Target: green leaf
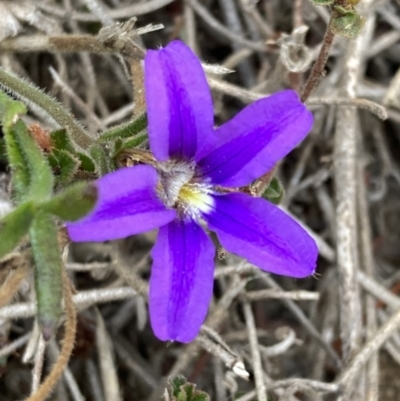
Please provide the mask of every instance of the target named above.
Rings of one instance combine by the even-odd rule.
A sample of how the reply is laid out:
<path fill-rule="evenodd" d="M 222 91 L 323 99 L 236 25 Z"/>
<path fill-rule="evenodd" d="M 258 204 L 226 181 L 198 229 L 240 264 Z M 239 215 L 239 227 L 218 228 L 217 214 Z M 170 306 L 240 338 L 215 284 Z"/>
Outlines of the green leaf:
<path fill-rule="evenodd" d="M 28 132 L 27 128 L 22 120 L 18 120 L 15 125 L 10 128 L 10 132 L 15 138 L 24 156 L 29 170 L 29 186 L 27 198 L 41 201 L 51 196 L 53 190 L 54 178 L 49 164 L 46 158 L 32 137 Z"/>
<path fill-rule="evenodd" d="M 114 142 L 113 147 L 113 153 L 112 151 L 113 156 L 118 155 L 119 151 L 121 151 L 123 148 L 123 143 L 122 139 L 118 139 Z"/>
<path fill-rule="evenodd" d="M 136 147 L 140 145 L 148 139 L 148 134 L 147 130 L 144 130 L 136 136 L 128 139 L 122 143 L 122 147 L 126 149 L 136 148 Z"/>
<path fill-rule="evenodd" d="M 65 129 L 59 129 L 61 130 L 57 130 L 50 133 L 51 142 L 53 147 L 58 150 L 65 150 L 70 152 L 71 153 L 75 153 L 74 148 L 70 139 Z"/>
<path fill-rule="evenodd" d="M 66 150 L 54 150 L 51 158 L 49 155 L 49 159 L 52 165 L 56 164 L 55 168 L 59 170 L 59 174 L 57 178 L 58 183 L 62 185 L 66 185 L 72 181 L 80 166 L 80 161 L 77 156 L 75 156 Z"/>
<path fill-rule="evenodd" d="M 112 156 L 114 158 L 116 158 L 120 152 L 126 149 L 130 149 L 138 147 L 141 144 L 145 142 L 148 138 L 147 130 L 144 130 L 143 132 L 132 138 L 130 138 L 124 141 L 121 140 L 117 140 L 114 145 L 114 148 Z"/>
<path fill-rule="evenodd" d="M 49 214 L 43 211 L 38 211 L 29 230 L 34 260 L 34 271 L 35 283 L 38 311 L 38 320 L 45 340 L 50 339 L 57 327 L 62 311 L 61 303 L 63 294 L 62 289 L 62 262 L 59 247 L 57 227 L 53 217 Z"/>
<path fill-rule="evenodd" d="M 356 38 L 360 33 L 364 26 L 365 22 L 365 18 L 360 15 L 353 9 L 349 10 L 344 9 L 336 7 L 335 9 L 336 11 L 332 14 L 332 18 L 330 23 L 330 27 L 333 33 L 348 38 Z"/>
<path fill-rule="evenodd" d="M 94 183 L 80 182 L 68 187 L 50 200 L 40 205 L 41 209 L 55 215 L 65 221 L 76 221 L 83 217 L 91 211 L 97 202 L 98 194 L 97 188 Z"/>
<path fill-rule="evenodd" d="M 196 389 L 196 385 L 192 383 L 187 382 L 186 378 L 182 376 L 177 376 L 168 380 L 167 387 L 168 392 L 170 397 L 170 401 L 210 401 L 210 398 L 208 394 L 202 391 Z"/>
<path fill-rule="evenodd" d="M 5 216 L 0 220 L 0 259 L 15 248 L 21 240 L 24 235 L 28 233 L 30 227 L 35 215 L 35 209 L 32 202 L 27 202 L 21 204 L 14 210 Z"/>
<path fill-rule="evenodd" d="M 0 116 L 1 122 L 4 128 L 8 129 L 15 124 L 17 117 L 21 114 L 26 114 L 26 108 L 24 104 L 18 101 L 14 100 L 5 94 L 4 92 L 0 91 Z"/>
<path fill-rule="evenodd" d="M 0 87 L 9 90 L 16 96 L 33 104 L 37 107 L 42 109 L 58 123 L 62 127 L 67 128 L 69 135 L 76 145 L 82 149 L 88 149 L 94 141 L 92 139 L 78 121 L 73 118 L 70 112 L 65 109 L 62 104 L 38 88 L 32 83 L 27 81 L 16 75 L 5 70 L 4 68 L 0 67 Z"/>
<path fill-rule="evenodd" d="M 115 165 L 113 165 L 113 161 L 111 157 L 107 154 L 105 149 L 104 148 L 104 147 L 99 144 L 94 144 L 90 149 L 90 153 L 91 157 L 95 160 L 96 165 L 98 166 L 99 170 L 98 172 L 100 176 L 104 176 L 106 174 L 114 170 L 115 170 Z"/>
<path fill-rule="evenodd" d="M 88 156 L 82 153 L 77 152 L 76 155 L 79 158 L 80 162 L 80 168 L 87 172 L 95 172 L 95 168 L 96 168 L 94 161 Z"/>
<path fill-rule="evenodd" d="M 172 391 L 172 395 L 176 397 L 179 393 L 181 389 L 181 387 L 187 383 L 187 379 L 183 376 L 182 375 L 178 375 L 168 380 L 168 384 L 170 388 Z"/>
<path fill-rule="evenodd" d="M 120 138 L 126 138 L 134 136 L 138 134 L 142 131 L 147 128 L 147 116 L 145 112 L 137 117 L 133 120 L 114 127 L 108 130 L 101 134 L 98 140 L 99 142 L 103 142 L 113 140 Z"/>
<path fill-rule="evenodd" d="M 55 131 L 50 134 L 53 147 L 52 153 L 53 153 L 57 159 L 59 156 L 59 151 L 64 151 L 73 157 L 75 161 L 78 161 L 79 167 L 85 171 L 90 172 L 95 172 L 95 164 L 93 160 L 87 155 L 80 152 L 76 152 L 70 139 L 65 129 L 61 130 Z M 66 173 L 67 180 L 74 177 L 70 177 L 70 173 Z M 54 162 L 54 157 L 52 165 L 55 169 Z M 63 165 L 63 161 L 61 159 L 61 165 Z M 71 163 L 66 163 L 69 165 Z"/>
<path fill-rule="evenodd" d="M 4 93 L 0 91 L 0 119 L 3 129 L 5 144 L 5 148 L 10 169 L 12 173 L 12 185 L 16 192 L 17 200 L 20 200 L 27 192 L 29 184 L 29 172 L 25 158 L 17 140 L 12 133 L 11 130 L 18 118 L 19 114 L 23 114 L 26 112 L 26 108 L 21 102 L 15 101 L 10 98 Z"/>
<path fill-rule="evenodd" d="M 53 176 L 49 164 L 36 143 L 28 131 L 23 121 L 19 119 L 19 115 L 26 112 L 26 108 L 22 103 L 13 100 L 3 93 L 0 93 L 0 117 L 2 122 L 5 138 L 8 157 L 11 169 L 14 173 L 13 182 L 19 200 L 25 198 L 41 200 L 50 196 L 53 188 Z"/>
<path fill-rule="evenodd" d="M 311 2 L 312 3 L 319 6 L 326 6 L 334 3 L 335 0 L 310 0 Z"/>
<path fill-rule="evenodd" d="M 284 194 L 284 189 L 282 185 L 279 180 L 275 177 L 273 177 L 268 187 L 264 192 L 262 195 L 263 198 L 268 200 L 269 201 L 274 204 L 278 204 L 282 201 Z"/>

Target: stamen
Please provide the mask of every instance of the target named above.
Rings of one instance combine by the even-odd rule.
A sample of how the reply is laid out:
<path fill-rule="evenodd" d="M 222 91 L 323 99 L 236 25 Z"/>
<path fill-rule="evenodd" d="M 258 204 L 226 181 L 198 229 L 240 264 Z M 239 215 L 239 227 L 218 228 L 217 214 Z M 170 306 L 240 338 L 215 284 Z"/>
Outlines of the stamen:
<path fill-rule="evenodd" d="M 199 219 L 202 213 L 209 213 L 214 207 L 214 198 L 210 195 L 215 192 L 209 184 L 194 182 L 195 169 L 193 164 L 185 162 L 173 160 L 168 161 L 157 164 L 157 169 L 160 180 L 157 187 L 157 194 L 167 207 L 175 207 L 183 216 L 189 216 L 194 219 Z"/>
<path fill-rule="evenodd" d="M 183 206 L 183 210 L 190 215 L 195 218 L 200 218 L 200 212 L 207 213 L 213 210 L 214 206 L 214 200 L 211 195 L 212 191 L 211 187 L 204 184 L 189 184 L 191 183 L 185 185 L 181 188 L 177 202 Z"/>

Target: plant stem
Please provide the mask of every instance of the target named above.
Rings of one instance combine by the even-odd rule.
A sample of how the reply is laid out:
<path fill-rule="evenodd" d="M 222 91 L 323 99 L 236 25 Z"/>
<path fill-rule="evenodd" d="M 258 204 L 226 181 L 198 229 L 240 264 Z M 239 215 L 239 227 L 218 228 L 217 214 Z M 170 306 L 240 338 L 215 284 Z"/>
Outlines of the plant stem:
<path fill-rule="evenodd" d="M 83 150 L 87 150 L 91 145 L 93 141 L 88 135 L 83 128 L 59 102 L 39 89 L 33 84 L 15 75 L 8 72 L 2 68 L 0 68 L 0 87 L 10 90 L 13 93 L 20 99 L 29 105 L 33 105 L 43 110 L 59 125 L 66 128 L 73 142 Z"/>
<path fill-rule="evenodd" d="M 329 22 L 324 36 L 322 46 L 320 52 L 316 61 L 312 69 L 301 95 L 301 101 L 305 102 L 313 90 L 314 90 L 324 73 L 324 68 L 328 59 L 331 46 L 335 35 L 331 29 L 331 22 Z"/>
<path fill-rule="evenodd" d="M 135 106 L 134 110 L 134 114 L 137 116 L 145 112 L 145 100 L 144 79 L 144 75 L 143 68 L 141 64 L 141 60 L 138 58 L 131 58 L 130 62 L 129 60 L 130 65 L 132 80 L 133 89 Z"/>

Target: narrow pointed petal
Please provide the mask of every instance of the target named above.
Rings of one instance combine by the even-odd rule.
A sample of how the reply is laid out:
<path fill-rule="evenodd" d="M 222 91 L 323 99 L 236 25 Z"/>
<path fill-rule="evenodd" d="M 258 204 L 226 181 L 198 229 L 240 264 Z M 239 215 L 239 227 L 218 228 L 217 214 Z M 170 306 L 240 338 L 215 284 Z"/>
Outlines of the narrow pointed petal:
<path fill-rule="evenodd" d="M 82 219 L 76 222 L 67 224 L 68 233 L 71 239 L 76 242 L 113 240 L 144 232 L 167 224 L 175 218 L 177 212 L 166 208 L 158 198 L 156 192 L 156 187 L 158 178 L 155 169 L 149 166 L 136 166 L 138 167 L 126 168 L 108 174 L 96 181 L 98 192 L 98 200 L 92 212 Z"/>
<path fill-rule="evenodd" d="M 215 205 L 214 212 L 204 216 L 211 230 L 216 232 L 223 247 L 228 251 L 243 257 L 263 270 L 277 274 L 300 278 L 311 275 L 315 271 L 318 252 L 315 242 L 301 226 L 277 207 L 261 198 L 253 198 L 244 194 L 231 194 L 220 196 L 215 196 Z"/>
<path fill-rule="evenodd" d="M 205 319 L 210 301 L 212 296 L 215 248 L 211 241 L 200 226 L 192 221 L 175 220 L 168 225 L 160 229 L 156 244 L 152 251 L 153 263 L 150 281 L 150 316 L 153 329 L 157 337 L 164 341 L 171 340 L 185 343 L 193 340 L 199 332 L 201 325 Z"/>
<path fill-rule="evenodd" d="M 242 186 L 247 185 L 272 169 L 276 162 L 288 154 L 310 131 L 313 123 L 313 116 L 300 101 L 295 91 L 287 90 L 255 102 L 244 109 L 231 120 L 216 130 L 213 142 L 204 147 L 202 154 L 209 153 L 198 162 L 203 177 L 210 177 L 213 183 L 228 186 Z"/>
<path fill-rule="evenodd" d="M 195 157 L 199 140 L 204 140 L 205 136 L 212 134 L 213 126 L 213 108 L 210 90 L 203 70 L 199 60 L 187 45 L 179 41 L 173 41 L 166 47 L 158 51 L 151 50 L 147 51 L 145 59 L 145 84 L 150 147 L 156 158 L 160 161 L 164 161 L 170 157 L 189 160 Z"/>

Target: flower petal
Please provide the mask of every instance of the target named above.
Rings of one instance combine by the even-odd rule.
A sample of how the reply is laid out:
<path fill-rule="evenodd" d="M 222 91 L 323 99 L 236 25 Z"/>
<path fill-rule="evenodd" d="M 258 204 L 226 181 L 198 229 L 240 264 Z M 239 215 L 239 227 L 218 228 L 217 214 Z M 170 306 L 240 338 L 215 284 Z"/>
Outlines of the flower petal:
<path fill-rule="evenodd" d="M 199 60 L 187 45 L 179 41 L 173 41 L 166 47 L 158 51 L 151 50 L 147 51 L 145 59 L 145 83 L 150 147 L 155 156 L 159 161 L 163 161 L 171 157 L 182 158 L 190 160 L 196 155 L 198 140 L 205 136 L 212 134 L 213 126 L 213 108 L 210 90 L 206 80 L 205 75 Z"/>
<path fill-rule="evenodd" d="M 210 300 L 212 296 L 215 247 L 203 230 L 198 224 L 192 221 L 175 220 L 168 225 L 160 229 L 156 244 L 152 251 L 153 263 L 150 281 L 150 316 L 153 329 L 157 337 L 163 340 L 174 340 L 186 343 L 192 341 L 197 335 L 206 316 Z"/>
<path fill-rule="evenodd" d="M 234 118 L 217 129 L 214 136 L 214 143 L 210 143 L 204 148 L 211 151 L 197 163 L 204 177 L 210 177 L 213 183 L 228 186 L 242 186 L 247 185 L 272 169 L 276 162 L 288 154 L 310 131 L 313 121 L 313 116 L 300 101 L 295 91 L 287 90 L 278 93 L 264 99 L 259 100 L 248 106 L 238 114 Z M 206 153 L 203 149 L 202 154 Z"/>
<path fill-rule="evenodd" d="M 277 274 L 295 277 L 305 277 L 311 275 L 315 271 L 318 252 L 315 242 L 297 222 L 274 205 L 261 198 L 253 198 L 244 194 L 228 194 L 230 195 L 215 196 L 215 205 L 214 212 L 204 216 L 211 230 L 216 232 L 222 245 L 227 251 L 235 253 L 245 258 L 250 262 L 258 266 L 263 270 Z"/>
<path fill-rule="evenodd" d="M 97 203 L 92 212 L 82 219 L 76 222 L 67 224 L 68 233 L 71 239 L 76 242 L 113 240 L 144 232 L 167 224 L 175 218 L 177 212 L 166 208 L 158 198 L 155 190 L 158 178 L 155 168 L 148 166 L 136 166 L 138 167 L 126 168 L 108 174 L 96 181 L 99 193 Z"/>

